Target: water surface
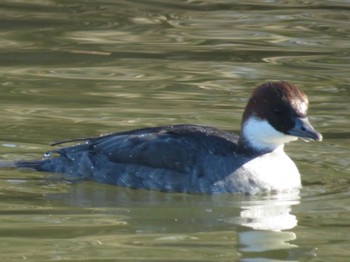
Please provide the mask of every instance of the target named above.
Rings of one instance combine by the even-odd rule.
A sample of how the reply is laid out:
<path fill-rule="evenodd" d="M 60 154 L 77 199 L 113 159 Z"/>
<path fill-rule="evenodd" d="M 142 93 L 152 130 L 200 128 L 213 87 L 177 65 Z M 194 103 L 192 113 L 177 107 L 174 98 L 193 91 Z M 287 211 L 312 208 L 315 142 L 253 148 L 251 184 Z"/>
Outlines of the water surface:
<path fill-rule="evenodd" d="M 349 245 L 349 136 L 349 34 L 350 4 L 346 1 L 247 1 L 240 3 L 233 1 L 80 1 L 1 1 L 0 6 L 0 154 L 3 161 L 39 158 L 49 148 L 49 143 L 69 138 L 85 137 L 147 126 L 182 123 L 196 123 L 238 132 L 241 114 L 251 90 L 262 82 L 279 79 L 287 80 L 301 87 L 310 97 L 310 121 L 324 136 L 323 143 L 308 143 L 298 142 L 288 145 L 286 149 L 297 164 L 302 174 L 304 187 L 298 195 L 247 196 L 235 195 L 210 196 L 166 193 L 128 189 L 88 182 L 67 184 L 58 177 L 28 171 L 0 170 L 0 259 L 6 261 L 54 261 L 59 260 L 118 261 L 348 261 L 350 256 Z"/>

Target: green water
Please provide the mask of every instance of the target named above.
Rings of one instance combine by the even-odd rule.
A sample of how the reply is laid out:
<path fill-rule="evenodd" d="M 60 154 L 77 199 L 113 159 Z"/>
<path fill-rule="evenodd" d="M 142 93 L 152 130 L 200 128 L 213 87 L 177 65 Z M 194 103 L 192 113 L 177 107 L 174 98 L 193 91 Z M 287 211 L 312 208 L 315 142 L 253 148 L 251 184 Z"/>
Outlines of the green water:
<path fill-rule="evenodd" d="M 182 123 L 196 123 L 238 132 L 241 114 L 251 90 L 259 84 L 269 80 L 282 79 L 298 85 L 308 94 L 310 102 L 309 117 L 315 128 L 325 136 L 322 143 L 295 142 L 285 148 L 296 162 L 302 174 L 304 188 L 299 195 L 261 196 L 250 197 L 237 195 L 210 196 L 163 193 L 122 188 L 88 182 L 70 184 L 46 174 L 20 170 L 0 170 L 0 261 L 9 261 L 250 261 L 349 261 L 350 234 L 349 144 L 350 90 L 349 63 L 350 5 L 347 1 L 185 1 L 85 1 L 0 1 L 0 161 L 41 158 L 51 142 L 67 139 L 92 136 L 146 126 Z"/>

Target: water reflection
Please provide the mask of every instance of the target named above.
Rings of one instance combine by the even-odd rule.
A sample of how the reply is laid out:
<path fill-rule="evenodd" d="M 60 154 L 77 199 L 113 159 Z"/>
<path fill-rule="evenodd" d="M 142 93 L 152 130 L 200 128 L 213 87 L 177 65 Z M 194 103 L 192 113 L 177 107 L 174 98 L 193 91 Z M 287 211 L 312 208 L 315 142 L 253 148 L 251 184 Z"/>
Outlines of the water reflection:
<path fill-rule="evenodd" d="M 243 261 L 261 261 L 258 259 L 268 258 L 268 252 L 279 250 L 279 252 L 299 247 L 296 245 L 291 243 L 291 241 L 295 241 L 297 238 L 296 234 L 291 230 L 297 226 L 297 217 L 291 213 L 292 206 L 299 204 L 299 193 L 293 194 L 284 194 L 266 197 L 261 200 L 242 201 L 240 217 L 240 225 L 245 226 L 245 228 L 240 229 L 238 232 L 239 243 L 241 245 L 239 249 L 242 253 Z M 285 259 L 288 259 L 288 252 L 286 252 Z"/>
<path fill-rule="evenodd" d="M 214 196 L 163 193 L 154 191 L 135 190 L 91 183 L 81 183 L 72 186 L 67 194 L 49 194 L 45 196 L 47 200 L 63 202 L 73 207 L 93 208 L 95 210 L 108 210 L 109 215 L 113 214 L 119 226 L 123 223 L 128 229 L 132 228 L 136 234 L 147 234 L 161 232 L 162 236 L 156 238 L 166 242 L 177 243 L 182 243 L 196 239 L 199 243 L 202 239 L 195 234 L 199 232 L 229 232 L 237 241 L 236 252 L 241 253 L 242 261 L 256 261 L 249 259 L 259 257 L 268 259 L 270 251 L 278 250 L 285 251 L 285 259 L 289 256 L 287 250 L 299 247 L 295 244 L 291 243 L 297 239 L 297 235 L 292 231 L 297 225 L 297 217 L 291 213 L 293 206 L 299 205 L 299 193 L 295 193 L 252 197 L 238 195 Z M 237 226 L 236 233 L 232 231 Z"/>
<path fill-rule="evenodd" d="M 259 230 L 265 230 L 278 231 L 290 229 L 294 228 L 297 224 L 297 218 L 291 212 L 292 206 L 299 204 L 299 193 L 292 194 L 283 194 L 274 196 L 269 199 L 247 201 L 242 203 L 242 211 L 240 215 L 241 219 L 241 224 L 248 227 Z"/>

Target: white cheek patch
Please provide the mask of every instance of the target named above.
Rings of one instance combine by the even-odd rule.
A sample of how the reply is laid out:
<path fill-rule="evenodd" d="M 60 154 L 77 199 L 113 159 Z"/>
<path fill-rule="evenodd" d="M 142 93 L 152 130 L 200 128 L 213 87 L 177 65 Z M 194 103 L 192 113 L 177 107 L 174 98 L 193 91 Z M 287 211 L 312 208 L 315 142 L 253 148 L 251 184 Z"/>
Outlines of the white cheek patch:
<path fill-rule="evenodd" d="M 299 106 L 300 107 L 300 111 L 304 114 L 306 115 L 306 114 L 308 107 L 308 106 L 305 102 L 301 102 Z"/>
<path fill-rule="evenodd" d="M 263 120 L 255 117 L 250 117 L 243 125 L 242 135 L 252 148 L 259 150 L 270 150 L 272 151 L 280 147 L 283 149 L 284 144 L 298 139 L 296 137 L 287 135 L 277 130 L 270 125 L 267 120 Z"/>

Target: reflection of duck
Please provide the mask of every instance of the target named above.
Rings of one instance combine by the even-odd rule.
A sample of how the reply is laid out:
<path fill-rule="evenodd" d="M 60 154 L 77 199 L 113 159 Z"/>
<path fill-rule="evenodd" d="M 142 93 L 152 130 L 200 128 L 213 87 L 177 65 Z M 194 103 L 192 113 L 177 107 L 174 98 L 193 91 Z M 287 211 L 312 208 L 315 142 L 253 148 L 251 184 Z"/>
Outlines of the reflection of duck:
<path fill-rule="evenodd" d="M 322 136 L 309 124 L 306 115 L 308 101 L 306 95 L 295 86 L 285 82 L 280 81 L 260 85 L 253 93 L 247 105 L 243 116 L 240 137 L 230 133 L 213 128 L 193 125 L 181 125 L 147 128 L 118 133 L 94 138 L 71 140 L 56 144 L 61 144 L 66 142 L 85 141 L 81 144 L 51 151 L 59 155 L 39 161 L 21 161 L 16 163 L 16 167 L 27 167 L 42 171 L 64 173 L 68 179 L 75 179 L 80 178 L 135 188 L 140 188 L 166 191 L 216 193 L 223 192 L 240 192 L 252 194 L 261 191 L 288 190 L 300 187 L 300 175 L 294 163 L 283 151 L 283 145 L 300 137 L 306 139 L 321 140 Z"/>
<path fill-rule="evenodd" d="M 297 220 L 295 216 L 291 214 L 291 206 L 299 204 L 299 194 L 280 194 L 275 196 L 275 198 L 267 199 L 256 201 L 253 200 L 242 203 L 242 210 L 240 215 L 241 219 L 240 224 L 258 230 L 263 230 L 278 231 L 290 229 L 294 228 L 297 224 Z"/>
<path fill-rule="evenodd" d="M 250 231 L 239 232 L 239 242 L 241 246 L 240 251 L 243 253 L 242 256 L 243 257 L 242 261 L 258 261 L 260 260 L 254 260 L 259 256 L 265 258 L 260 261 L 267 261 L 268 261 L 264 252 L 270 252 L 274 250 L 278 250 L 282 253 L 281 251 L 299 247 L 289 242 L 296 240 L 296 234 L 292 232 L 284 231 L 280 232 L 266 231 L 260 231 L 252 230 Z M 251 260 L 248 259 L 251 258 Z"/>
<path fill-rule="evenodd" d="M 296 194 L 280 194 L 273 196 L 269 196 L 257 200 L 243 201 L 241 206 L 242 210 L 240 216 L 240 220 L 237 224 L 244 226 L 239 232 L 238 236 L 240 245 L 240 250 L 242 253 L 243 261 L 256 261 L 255 259 L 262 256 L 266 259 L 266 252 L 274 250 L 287 250 L 298 247 L 290 242 L 296 240 L 297 237 L 295 233 L 291 231 L 281 231 L 284 230 L 290 230 L 297 226 L 297 219 L 295 215 L 291 214 L 291 206 L 299 204 L 299 194 L 295 193 Z"/>

